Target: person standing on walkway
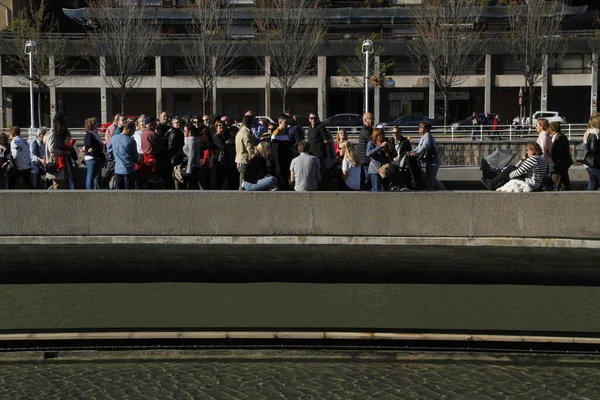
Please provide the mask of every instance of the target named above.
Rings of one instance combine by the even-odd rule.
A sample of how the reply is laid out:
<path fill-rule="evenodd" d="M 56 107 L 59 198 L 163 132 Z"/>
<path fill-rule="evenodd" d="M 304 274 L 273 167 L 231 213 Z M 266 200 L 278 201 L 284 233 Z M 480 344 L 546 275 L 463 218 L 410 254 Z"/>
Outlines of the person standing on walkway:
<path fill-rule="evenodd" d="M 312 112 L 309 116 L 309 121 L 310 125 L 308 131 L 307 138 L 311 154 L 319 159 L 321 171 L 321 180 L 319 183 L 319 190 L 327 190 L 329 185 L 330 177 L 330 172 L 329 170 L 333 165 L 335 161 L 335 156 L 331 136 L 327 131 L 326 127 L 320 120 L 318 114 Z"/>
<path fill-rule="evenodd" d="M 33 173 L 33 179 L 32 184 L 34 189 L 37 189 L 38 187 L 41 176 L 45 171 L 46 157 L 45 151 L 45 147 L 43 143 L 47 130 L 47 129 L 43 127 L 37 129 L 37 137 L 32 143 L 30 147 L 30 154 L 31 162 Z M 46 183 L 45 188 L 49 188 L 49 184 L 47 180 L 45 180 Z"/>
<path fill-rule="evenodd" d="M 235 141 L 236 153 L 235 162 L 240 175 L 239 186 L 239 190 L 243 190 L 243 184 L 244 176 L 249 160 L 253 158 L 256 154 L 254 146 L 254 137 L 250 129 L 253 125 L 254 119 L 253 115 L 247 113 L 242 120 L 242 125 L 236 135 Z"/>
<path fill-rule="evenodd" d="M 569 140 L 561 131 L 561 126 L 559 122 L 552 122 L 549 126 L 549 133 L 552 137 L 553 142 L 551 155 L 553 163 L 552 178 L 555 185 L 555 190 L 571 190 L 571 186 L 568 171 L 573 162 L 570 150 L 570 145 Z"/>
<path fill-rule="evenodd" d="M 552 137 L 548 134 L 549 124 L 548 120 L 544 118 L 539 118 L 537 122 L 536 128 L 539 135 L 536 141 L 542 150 L 542 154 L 551 172 L 553 166 L 552 159 L 551 155 L 553 142 L 552 141 Z"/>
<path fill-rule="evenodd" d="M 9 136 L 10 144 L 10 150 L 12 157 L 12 161 L 13 165 L 11 170 L 8 174 L 8 189 L 15 189 L 16 183 L 19 178 L 21 178 L 27 189 L 34 189 L 31 180 L 31 162 L 29 145 L 25 139 L 20 136 L 21 131 L 18 126 L 13 126 L 10 130 Z"/>
<path fill-rule="evenodd" d="M 105 134 L 104 145 L 107 147 L 109 144 L 111 139 L 114 134 L 117 127 L 122 116 L 122 115 L 118 113 L 114 115 L 113 123 L 107 128 Z"/>
<path fill-rule="evenodd" d="M 587 190 L 600 190 L 600 113 L 594 113 L 590 119 L 588 124 L 588 128 L 584 136 L 584 143 L 588 151 L 587 157 L 583 162 L 584 165 L 589 177 Z"/>
<path fill-rule="evenodd" d="M 363 189 L 367 188 L 370 181 L 368 171 L 369 166 L 370 162 L 370 157 L 367 156 L 367 146 L 372 137 L 374 121 L 373 114 L 368 112 L 363 114 L 363 125 L 360 131 L 359 136 L 359 140 L 357 148 L 357 151 L 360 162 L 362 168 L 361 173 L 361 184 Z"/>
<path fill-rule="evenodd" d="M 85 131 L 84 138 L 84 158 L 87 169 L 86 174 L 86 190 L 96 189 L 100 189 L 100 173 L 104 163 L 103 145 L 102 144 L 101 139 L 97 131 L 97 122 L 96 118 L 89 118 L 84 121 L 84 127 Z M 122 121 L 122 117 L 119 118 L 117 129 L 121 130 Z M 115 134 L 110 138 L 108 146 L 113 139 L 120 135 L 120 134 Z"/>
<path fill-rule="evenodd" d="M 427 188 L 428 191 L 439 190 L 447 190 L 443 184 L 437 179 L 437 174 L 441 164 L 441 158 L 436 141 L 430 131 L 432 126 L 427 123 L 420 123 L 419 127 L 419 131 L 421 138 L 417 147 L 415 150 L 409 153 L 411 155 L 416 156 L 425 163 Z"/>
<path fill-rule="evenodd" d="M 135 188 L 135 165 L 138 161 L 137 145 L 132 136 L 135 131 L 136 126 L 135 122 L 127 122 L 121 134 L 113 137 L 107 150 L 112 155 L 115 162 L 115 189 L 126 189 L 131 190 Z"/>
<path fill-rule="evenodd" d="M 65 182 L 71 178 L 71 173 L 70 169 L 67 165 L 69 154 L 69 150 L 67 146 L 67 139 L 70 134 L 67 125 L 67 117 L 62 113 L 56 113 L 53 119 L 52 129 L 45 135 L 44 140 L 46 155 L 46 179 L 53 181 L 49 189 L 58 190 L 66 187 Z"/>

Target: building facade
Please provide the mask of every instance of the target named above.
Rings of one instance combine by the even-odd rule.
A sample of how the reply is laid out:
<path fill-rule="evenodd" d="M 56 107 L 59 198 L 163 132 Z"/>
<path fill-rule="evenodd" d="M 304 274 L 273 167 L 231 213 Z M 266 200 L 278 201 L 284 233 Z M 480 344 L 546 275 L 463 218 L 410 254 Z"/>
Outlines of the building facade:
<path fill-rule="evenodd" d="M 358 8 L 331 8 L 327 9 L 326 18 L 328 38 L 310 73 L 300 78 L 289 95 L 287 108 L 304 122 L 310 112 L 318 112 L 323 118 L 339 113 L 362 113 L 364 99 L 362 71 L 351 71 L 351 75 L 340 74 L 341 67 L 364 37 L 377 33 L 376 47 L 386 50 L 380 56 L 374 57 L 373 62 L 394 61 L 381 88 L 370 86 L 369 101 L 377 122 L 383 122 L 401 115 L 420 113 L 438 119 L 443 112 L 443 102 L 430 75 L 427 60 L 414 60 L 409 47 L 414 30 L 410 26 L 410 7 Z M 185 37 L 180 30 L 186 23 L 181 2 L 156 0 L 146 4 L 156 6 L 158 18 L 173 22 L 172 35 L 166 34 L 165 41 L 140 73 L 142 77 L 139 86 L 126 97 L 125 114 L 131 115 L 160 113 L 163 109 L 174 115 L 195 115 L 201 113 L 202 93 L 183 66 L 180 54 Z M 569 7 L 569 23 L 578 29 L 565 30 L 565 37 L 568 42 L 568 53 L 557 63 L 549 54 L 547 65 L 548 74 L 538 85 L 534 101 L 535 110 L 558 110 L 570 122 L 587 121 L 591 112 L 597 110 L 598 77 L 592 62 L 595 58 L 588 45 L 590 30 L 580 29 L 580 20 L 586 18 L 587 7 Z M 519 91 L 524 85 L 524 79 L 511 63 L 510 59 L 492 39 L 486 47 L 478 50 L 463 82 L 450 92 L 449 114 L 452 120 L 464 119 L 474 111 L 499 113 L 510 120 L 520 112 Z M 71 45 L 69 54 L 73 67 L 60 83 L 41 92 L 43 123 L 48 124 L 55 112 L 67 112 L 72 126 L 82 125 L 85 118 L 96 116 L 107 122 L 120 108 L 119 102 L 101 75 L 105 72 L 77 54 L 78 45 Z M 249 46 L 241 45 L 247 49 L 241 52 L 232 74 L 219 80 L 211 95 L 212 112 L 238 118 L 249 108 L 258 115 L 276 116 L 284 112 L 275 80 L 268 69 L 260 66 Z M 0 81 L 1 125 L 5 127 L 16 125 L 29 126 L 29 89 L 22 77 L 11 70 L 7 61 L 11 52 L 4 51 Z M 252 40 L 252 25 L 246 21 L 253 11 L 252 2 L 239 1 L 237 36 L 240 43 Z M 71 18 L 85 23 L 85 9 L 75 9 L 64 12 Z M 65 32 L 64 37 L 74 44 L 83 38 L 82 32 Z M 486 30 L 502 29 L 503 22 L 491 19 Z M 498 7 L 488 7 L 485 12 L 488 17 L 497 11 Z M 53 70 L 56 77 L 61 75 L 61 70 Z M 53 65 L 52 57 L 47 61 Z"/>

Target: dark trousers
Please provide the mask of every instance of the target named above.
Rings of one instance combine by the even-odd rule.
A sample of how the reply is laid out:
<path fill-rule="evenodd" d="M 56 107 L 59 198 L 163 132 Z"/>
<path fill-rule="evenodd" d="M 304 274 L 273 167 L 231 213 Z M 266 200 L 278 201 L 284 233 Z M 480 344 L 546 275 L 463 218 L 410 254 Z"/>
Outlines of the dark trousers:
<path fill-rule="evenodd" d="M 41 177 L 44 173 L 44 172 L 37 163 L 32 163 L 32 169 L 33 173 L 32 184 L 33 188 L 36 189 L 38 188 Z M 44 190 L 51 186 L 51 181 L 47 180 L 45 180 Z"/>
<path fill-rule="evenodd" d="M 14 169 L 10 173 L 8 177 L 8 189 L 15 189 L 16 183 L 20 177 L 21 178 L 27 189 L 33 189 L 33 185 L 31 181 L 31 169 L 27 169 L 21 170 Z"/>
<path fill-rule="evenodd" d="M 571 190 L 571 184 L 570 179 L 568 173 L 568 169 L 564 171 L 554 171 L 551 176 L 552 179 L 555 185 L 555 190 L 562 191 L 566 191 Z"/>
<path fill-rule="evenodd" d="M 510 176 L 509 178 L 510 173 L 518 169 L 517 168 L 517 167 L 513 165 L 509 165 L 511 166 L 508 166 L 503 170 L 494 178 L 490 180 L 489 185 L 492 191 L 499 187 L 510 181 Z"/>
<path fill-rule="evenodd" d="M 135 177 L 136 173 L 133 173 L 129 174 L 115 174 L 115 189 L 124 189 L 131 190 L 135 188 L 135 184 L 136 180 Z"/>

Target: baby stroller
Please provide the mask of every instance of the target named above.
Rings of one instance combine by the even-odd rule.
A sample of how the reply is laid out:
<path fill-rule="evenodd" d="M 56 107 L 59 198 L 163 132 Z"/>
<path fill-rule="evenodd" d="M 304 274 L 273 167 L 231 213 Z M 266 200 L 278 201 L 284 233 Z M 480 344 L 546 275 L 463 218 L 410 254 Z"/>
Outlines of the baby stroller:
<path fill-rule="evenodd" d="M 397 165 L 393 164 L 391 165 L 392 172 L 389 178 L 390 185 L 388 190 L 393 191 L 407 190 L 405 189 L 413 190 L 426 187 L 423 177 L 419 162 L 418 157 L 412 156 L 405 154 L 400 160 Z"/>
<path fill-rule="evenodd" d="M 504 179 L 497 176 L 508 166 L 515 156 L 517 154 L 507 150 L 503 150 L 498 148 L 482 159 L 480 169 L 482 172 L 482 181 L 487 189 L 493 190 L 497 185 L 505 183 L 508 179 Z M 487 187 L 491 185 L 494 187 Z"/>

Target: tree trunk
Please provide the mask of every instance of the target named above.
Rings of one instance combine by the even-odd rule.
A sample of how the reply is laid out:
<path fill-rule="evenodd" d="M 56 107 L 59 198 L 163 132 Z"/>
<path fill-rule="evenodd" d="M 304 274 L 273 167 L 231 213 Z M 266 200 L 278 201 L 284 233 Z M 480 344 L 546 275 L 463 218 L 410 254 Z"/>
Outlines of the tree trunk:
<path fill-rule="evenodd" d="M 122 115 L 125 115 L 125 109 L 124 107 L 125 103 L 126 91 L 126 87 L 122 86 L 121 89 L 120 103 L 121 107 L 120 111 Z"/>
<path fill-rule="evenodd" d="M 533 122 L 533 101 L 535 88 L 533 82 L 529 81 L 527 82 L 528 88 L 527 88 L 529 100 L 528 101 L 529 105 L 528 110 L 528 114 L 527 114 L 530 119 L 531 123 Z"/>
<path fill-rule="evenodd" d="M 202 115 L 206 115 L 207 114 L 206 111 L 207 93 L 207 91 L 206 86 L 204 89 L 203 87 L 202 105 Z"/>
<path fill-rule="evenodd" d="M 286 106 L 287 100 L 288 89 L 284 87 L 283 89 L 282 98 L 282 108 L 283 106 L 282 112 L 283 114 L 286 110 Z M 270 111 L 269 109 L 268 111 Z"/>
<path fill-rule="evenodd" d="M 443 92 L 444 102 L 444 133 L 446 130 L 447 123 L 448 105 L 448 94 L 447 90 Z"/>

